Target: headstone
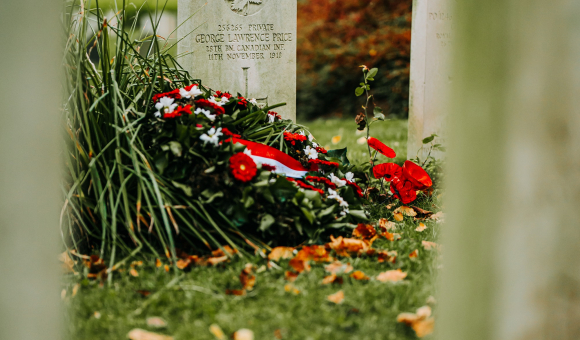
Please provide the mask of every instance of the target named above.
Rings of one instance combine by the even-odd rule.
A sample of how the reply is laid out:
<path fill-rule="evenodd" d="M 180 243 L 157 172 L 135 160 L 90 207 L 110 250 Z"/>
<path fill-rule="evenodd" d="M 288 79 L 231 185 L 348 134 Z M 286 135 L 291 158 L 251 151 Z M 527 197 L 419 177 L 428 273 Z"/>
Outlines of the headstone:
<path fill-rule="evenodd" d="M 452 10 L 455 0 L 413 0 L 413 7 L 411 49 L 410 86 L 407 158 L 414 158 L 423 145 L 422 140 L 435 132 L 439 137 L 438 142 L 445 143 L 445 121 L 449 106 L 447 91 L 449 90 L 451 83 L 450 69 L 453 20 Z M 423 149 L 418 155 L 425 157 L 427 149 Z M 442 153 L 434 152 L 434 157 L 440 157 Z"/>
<path fill-rule="evenodd" d="M 295 120 L 296 114 L 296 36 L 297 0 L 178 0 L 178 25 L 184 23 L 178 30 L 178 62 L 196 78 L 202 79 L 202 83 L 215 90 L 229 91 L 234 95 L 238 93 L 249 99 L 255 98 L 261 106 L 285 102 L 287 106 L 275 108 L 284 118 Z"/>

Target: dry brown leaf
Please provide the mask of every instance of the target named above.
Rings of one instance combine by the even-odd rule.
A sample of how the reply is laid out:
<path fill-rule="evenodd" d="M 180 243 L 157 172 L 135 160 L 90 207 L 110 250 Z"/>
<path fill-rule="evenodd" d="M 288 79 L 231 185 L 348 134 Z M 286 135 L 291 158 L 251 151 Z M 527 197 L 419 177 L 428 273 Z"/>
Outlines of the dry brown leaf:
<path fill-rule="evenodd" d="M 77 293 L 81 286 L 78 282 L 77 285 L 76 283 L 72 290 L 72 297 L 76 296 Z"/>
<path fill-rule="evenodd" d="M 62 263 L 62 271 L 65 273 L 74 273 L 74 266 L 75 262 L 69 256 L 67 251 L 63 252 L 64 253 L 59 254 L 59 259 Z"/>
<path fill-rule="evenodd" d="M 237 253 L 238 251 L 234 249 L 232 249 L 229 245 L 225 245 L 221 247 L 224 249 L 218 249 L 214 251 L 212 251 L 212 256 L 214 257 L 231 256 Z"/>
<path fill-rule="evenodd" d="M 241 283 L 242 283 L 244 291 L 245 290 L 252 290 L 254 286 L 256 281 L 256 277 L 253 273 L 253 268 L 254 268 L 253 264 L 249 263 L 247 264 L 246 264 L 239 277 Z"/>
<path fill-rule="evenodd" d="M 394 219 L 399 222 L 400 222 L 404 220 L 403 214 L 399 212 L 394 212 L 393 215 Z"/>
<path fill-rule="evenodd" d="M 284 287 L 285 291 L 287 292 L 291 292 L 296 295 L 297 295 L 301 292 L 292 284 L 286 284 Z"/>
<path fill-rule="evenodd" d="M 361 271 L 354 271 L 350 276 L 350 277 L 355 279 L 356 280 L 369 280 L 370 278 L 365 274 Z"/>
<path fill-rule="evenodd" d="M 308 262 L 308 260 L 305 260 L 294 258 L 293 259 L 289 261 L 289 265 L 298 273 L 301 273 L 306 270 L 306 271 L 310 271 L 310 266 Z"/>
<path fill-rule="evenodd" d="M 385 207 L 390 210 L 392 207 L 392 205 L 390 204 Z"/>
<path fill-rule="evenodd" d="M 329 284 L 333 283 L 342 284 L 343 282 L 343 278 L 341 277 L 339 277 L 334 273 L 330 275 L 325 277 L 322 281 L 322 284 Z"/>
<path fill-rule="evenodd" d="M 275 335 L 276 339 L 280 340 L 283 339 L 281 330 L 280 329 L 276 329 L 274 332 L 274 337 Z"/>
<path fill-rule="evenodd" d="M 408 257 L 413 258 L 417 258 L 418 256 L 418 249 L 416 249 L 408 255 L 410 256 Z"/>
<path fill-rule="evenodd" d="M 297 278 L 299 274 L 299 273 L 294 272 L 290 271 L 286 271 L 285 274 L 285 280 L 286 280 L 290 282 L 294 282 Z"/>
<path fill-rule="evenodd" d="M 415 229 L 416 231 L 421 232 L 425 230 L 427 228 L 425 224 L 421 222 L 420 224 L 419 222 L 419 226 Z"/>
<path fill-rule="evenodd" d="M 385 218 L 381 218 L 379 221 L 379 226 L 382 232 L 385 232 L 389 230 L 394 229 L 396 228 L 396 224 L 394 222 L 390 221 L 389 221 Z"/>
<path fill-rule="evenodd" d="M 383 263 L 381 262 L 395 263 L 396 259 L 398 254 L 397 251 L 379 251 L 378 254 L 378 262 Z"/>
<path fill-rule="evenodd" d="M 132 340 L 171 340 L 175 339 L 173 337 L 155 333 L 150 332 L 140 329 L 133 329 L 128 333 L 127 337 Z"/>
<path fill-rule="evenodd" d="M 426 210 L 420 208 L 416 206 L 411 206 L 416 212 L 427 216 L 433 214 L 433 212 Z"/>
<path fill-rule="evenodd" d="M 332 295 L 327 296 L 327 300 L 336 304 L 339 304 L 343 302 L 344 298 L 344 292 L 341 290 Z"/>
<path fill-rule="evenodd" d="M 212 264 L 210 265 L 214 266 L 220 263 L 224 262 L 228 260 L 228 256 L 224 255 L 225 256 L 217 257 L 211 257 L 207 259 L 207 263 Z"/>
<path fill-rule="evenodd" d="M 156 261 L 156 267 L 158 268 L 162 266 L 162 264 L 161 260 L 157 258 Z"/>
<path fill-rule="evenodd" d="M 226 338 L 226 337 L 220 326 L 216 324 L 212 324 L 209 328 L 210 333 L 212 333 L 216 339 L 221 340 L 225 340 Z"/>
<path fill-rule="evenodd" d="M 233 334 L 233 339 L 236 340 L 254 340 L 254 332 L 248 329 L 240 329 Z"/>
<path fill-rule="evenodd" d="M 396 270 L 390 270 L 379 274 L 376 278 L 378 281 L 385 282 L 397 282 L 402 280 L 407 276 L 407 272 L 402 272 L 400 268 Z"/>
<path fill-rule="evenodd" d="M 434 319 L 431 315 L 431 308 L 428 306 L 424 306 L 419 308 L 416 313 L 402 313 L 397 316 L 397 321 L 404 323 L 412 327 L 418 337 L 420 338 L 430 334 L 433 332 L 434 324 Z"/>
<path fill-rule="evenodd" d="M 359 238 L 365 240 L 370 240 L 375 237 L 377 233 L 375 229 L 372 225 L 369 224 L 359 223 L 355 229 L 353 230 L 352 237 L 357 238 Z"/>
<path fill-rule="evenodd" d="M 382 233 L 382 236 L 388 240 L 390 241 L 394 241 L 394 234 L 390 233 L 387 231 L 386 231 Z"/>
<path fill-rule="evenodd" d="M 226 289 L 226 295 L 229 295 L 242 296 L 246 295 L 246 290 L 244 289 Z"/>
<path fill-rule="evenodd" d="M 177 268 L 182 270 L 188 267 L 191 262 L 189 259 L 178 259 L 176 263 Z"/>
<path fill-rule="evenodd" d="M 413 217 L 417 215 L 417 213 L 413 208 L 405 206 L 401 206 L 396 209 L 395 209 L 394 213 L 401 213 L 406 216 Z"/>
<path fill-rule="evenodd" d="M 89 258 L 84 260 L 84 264 L 89 270 L 87 277 L 90 279 L 99 279 L 103 281 L 107 278 L 107 267 L 103 259 L 96 255 L 91 255 Z"/>
<path fill-rule="evenodd" d="M 149 296 L 151 293 L 151 291 L 145 290 L 137 290 L 136 292 L 140 294 L 145 297 Z"/>
<path fill-rule="evenodd" d="M 441 211 L 438 212 L 430 216 L 429 219 L 431 219 L 437 221 L 442 221 L 444 218 L 444 213 Z"/>
<path fill-rule="evenodd" d="M 278 261 L 281 259 L 290 259 L 295 255 L 293 254 L 294 248 L 292 247 L 274 247 L 268 256 L 268 259 L 274 261 Z"/>
<path fill-rule="evenodd" d="M 424 249 L 429 250 L 435 249 L 438 250 L 440 249 L 440 245 L 434 242 L 428 241 L 422 241 L 422 246 L 423 244 Z"/>
<path fill-rule="evenodd" d="M 347 273 L 351 272 L 354 268 L 349 264 L 345 264 L 339 261 L 334 261 L 324 267 L 326 271 L 332 273 L 336 274 Z"/>
<path fill-rule="evenodd" d="M 357 254 L 360 252 L 366 251 L 371 245 L 367 242 L 361 240 L 350 238 L 344 238 L 341 236 L 334 238 L 332 235 L 330 236 L 331 242 L 326 245 L 336 252 L 338 256 L 346 257 L 350 257 L 350 254 Z"/>
<path fill-rule="evenodd" d="M 146 320 L 146 322 L 149 327 L 158 328 L 162 328 L 167 327 L 167 322 L 163 319 L 159 317 L 148 317 Z"/>
<path fill-rule="evenodd" d="M 296 254 L 295 259 L 308 260 L 312 260 L 316 262 L 329 262 L 333 260 L 325 246 L 317 245 L 313 245 L 311 246 L 305 246 Z"/>
<path fill-rule="evenodd" d="M 138 271 L 134 268 L 130 268 L 130 272 L 129 270 L 130 275 L 134 277 L 138 277 L 139 275 Z"/>

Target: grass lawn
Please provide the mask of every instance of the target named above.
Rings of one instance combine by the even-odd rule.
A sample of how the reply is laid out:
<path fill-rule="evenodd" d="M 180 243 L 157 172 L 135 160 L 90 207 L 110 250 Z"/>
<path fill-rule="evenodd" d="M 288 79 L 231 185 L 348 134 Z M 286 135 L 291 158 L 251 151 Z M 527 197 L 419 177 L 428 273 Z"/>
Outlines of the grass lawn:
<path fill-rule="evenodd" d="M 392 242 L 382 238 L 375 241 L 372 247 L 378 250 L 397 250 L 398 256 L 395 263 L 379 263 L 377 257 L 339 258 L 342 263 L 348 263 L 372 279 L 358 281 L 343 273 L 343 284 L 321 284 L 326 275 L 323 264 L 312 263 L 312 270 L 299 275 L 293 284 L 285 280 L 285 271 L 290 269 L 287 259 L 268 269 L 268 260 L 261 257 L 241 258 L 213 267 L 194 267 L 189 271 L 173 274 L 155 266 L 155 259 L 143 259 L 144 265 L 136 267 L 139 277 L 131 276 L 127 267 L 122 273 L 115 273 L 112 285 L 99 286 L 98 282 L 85 279 L 83 274 L 65 277 L 63 288 L 66 292 L 63 302 L 68 311 L 65 326 L 68 337 L 72 339 L 125 339 L 131 329 L 140 328 L 172 336 L 176 339 L 217 339 L 210 331 L 210 324 L 219 325 L 228 340 L 237 329 L 246 328 L 252 330 L 256 339 L 417 339 L 414 330 L 395 321 L 400 312 L 412 312 L 426 304 L 429 297 L 435 295 L 435 275 L 438 262 L 437 250 L 424 250 L 422 240 L 436 241 L 440 226 L 433 220 L 424 221 L 427 228 L 422 231 L 415 231 L 420 222 L 406 215 L 403 221 L 397 223 L 394 232 L 401 235 L 401 239 Z M 355 133 L 354 121 L 320 120 L 308 124 L 319 143 L 330 148 L 349 146 L 349 159 L 358 162 L 365 160 L 366 145 L 355 142 L 363 135 Z M 399 120 L 374 125 L 371 134 L 394 148 L 400 156 L 396 160 L 403 160 L 406 143 L 406 121 Z M 241 289 L 239 274 L 247 263 L 253 263 L 256 269 L 256 286 L 244 296 L 225 295 L 226 289 Z M 379 273 L 398 268 L 409 274 L 404 280 L 396 283 L 375 280 Z M 424 209 L 438 211 L 436 193 L 431 197 L 422 196 L 414 204 Z M 167 321 L 167 326 L 160 329 L 150 328 L 145 320 L 149 317 L 161 317 Z M 381 207 L 372 212 L 374 218 L 384 217 L 394 222 L 392 210 Z M 344 292 L 344 302 L 337 304 L 327 301 L 327 296 L 340 290 Z M 341 141 L 333 145 L 330 138 L 337 135 L 342 135 Z M 418 258 L 410 258 L 409 254 L 417 248 L 419 253 Z M 146 298 L 140 291 L 151 292 Z M 71 294 L 76 285 L 76 296 Z"/>

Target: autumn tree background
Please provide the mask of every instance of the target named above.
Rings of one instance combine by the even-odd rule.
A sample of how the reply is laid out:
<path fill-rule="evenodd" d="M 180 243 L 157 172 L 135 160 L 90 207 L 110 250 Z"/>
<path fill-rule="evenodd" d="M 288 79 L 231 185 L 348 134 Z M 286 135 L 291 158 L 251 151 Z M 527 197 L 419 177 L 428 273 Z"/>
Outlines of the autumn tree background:
<path fill-rule="evenodd" d="M 411 28 L 411 0 L 298 0 L 297 78 L 297 116 L 301 119 L 311 119 L 324 116 L 354 117 L 361 104 L 355 100 L 354 91 L 362 79 L 357 68 L 361 64 L 379 68 L 379 73 L 375 78 L 374 87 L 375 97 L 384 111 L 392 117 L 408 117 L 408 100 Z"/>

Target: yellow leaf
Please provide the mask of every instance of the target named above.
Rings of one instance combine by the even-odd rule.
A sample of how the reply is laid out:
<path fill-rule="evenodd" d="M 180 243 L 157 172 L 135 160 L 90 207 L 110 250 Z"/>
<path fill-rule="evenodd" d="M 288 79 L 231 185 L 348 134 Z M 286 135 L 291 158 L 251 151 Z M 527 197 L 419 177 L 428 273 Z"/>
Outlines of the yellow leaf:
<path fill-rule="evenodd" d="M 331 141 L 332 143 L 333 144 L 338 144 L 341 140 L 342 137 L 339 135 L 332 137 Z"/>
<path fill-rule="evenodd" d="M 290 247 L 274 247 L 268 256 L 268 259 L 273 261 L 277 261 L 281 259 L 290 259 L 294 256 L 293 254 L 294 248 Z"/>
<path fill-rule="evenodd" d="M 369 277 L 365 275 L 362 271 L 355 271 L 349 276 L 357 280 L 369 280 Z"/>
<path fill-rule="evenodd" d="M 226 337 L 220 326 L 216 324 L 212 324 L 209 328 L 210 333 L 212 333 L 216 339 L 221 340 L 225 340 L 226 338 Z"/>
<path fill-rule="evenodd" d="M 405 206 L 401 206 L 394 210 L 396 211 L 393 212 L 397 213 L 399 212 L 407 216 L 413 217 L 417 215 L 417 213 L 413 208 Z"/>
<path fill-rule="evenodd" d="M 73 287 L 72 291 L 72 295 L 73 297 L 77 294 L 80 287 L 80 284 L 78 283 Z"/>
<path fill-rule="evenodd" d="M 411 253 L 410 253 L 409 257 L 412 258 L 417 258 L 418 256 L 418 249 L 416 249 Z"/>
<path fill-rule="evenodd" d="M 403 221 L 404 217 L 403 219 L 403 214 L 399 212 L 394 212 L 394 214 L 393 215 L 395 220 L 399 222 Z"/>
<path fill-rule="evenodd" d="M 434 326 L 434 319 L 431 315 L 431 308 L 428 306 L 424 306 L 418 309 L 417 309 L 416 313 L 402 313 L 397 316 L 397 322 L 405 323 L 410 326 L 416 333 L 417 337 L 421 338 L 432 333 Z"/>
<path fill-rule="evenodd" d="M 417 228 L 415 230 L 419 232 L 421 232 L 425 230 L 427 228 L 425 224 L 421 222 Z"/>
<path fill-rule="evenodd" d="M 139 275 L 139 274 L 135 268 L 131 268 L 130 271 L 130 275 L 134 277 L 138 277 Z"/>
<path fill-rule="evenodd" d="M 354 268 L 349 264 L 343 264 L 343 263 L 339 261 L 335 261 L 325 266 L 325 270 L 328 272 L 336 274 L 347 273 L 351 272 Z"/>
<path fill-rule="evenodd" d="M 233 338 L 235 340 L 254 340 L 254 332 L 248 329 L 240 329 L 234 333 Z"/>
<path fill-rule="evenodd" d="M 327 300 L 336 304 L 339 304 L 343 302 L 344 298 L 344 292 L 341 290 L 332 295 L 327 296 Z"/>
<path fill-rule="evenodd" d="M 155 333 L 150 332 L 140 329 L 133 329 L 128 333 L 127 337 L 132 340 L 171 340 L 175 339 L 173 337 Z"/>
<path fill-rule="evenodd" d="M 378 281 L 385 282 L 397 282 L 402 280 L 406 278 L 407 274 L 406 272 L 402 272 L 400 268 L 396 270 L 390 270 L 379 274 L 376 278 Z"/>

